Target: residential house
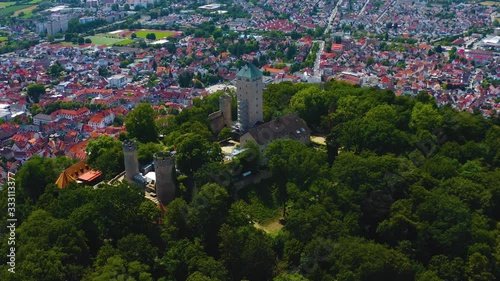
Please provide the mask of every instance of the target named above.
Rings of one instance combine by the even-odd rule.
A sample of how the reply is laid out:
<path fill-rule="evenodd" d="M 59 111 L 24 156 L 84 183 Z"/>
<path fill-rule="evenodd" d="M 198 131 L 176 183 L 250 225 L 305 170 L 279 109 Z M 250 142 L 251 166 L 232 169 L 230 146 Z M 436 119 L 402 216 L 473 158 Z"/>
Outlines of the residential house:
<path fill-rule="evenodd" d="M 35 125 L 46 124 L 54 122 L 57 118 L 54 116 L 41 113 L 39 113 L 33 117 L 33 122 Z"/>
<path fill-rule="evenodd" d="M 91 117 L 89 121 L 88 120 L 88 125 L 95 129 L 104 128 L 109 125 L 114 121 L 115 115 L 110 109 L 100 112 Z"/>

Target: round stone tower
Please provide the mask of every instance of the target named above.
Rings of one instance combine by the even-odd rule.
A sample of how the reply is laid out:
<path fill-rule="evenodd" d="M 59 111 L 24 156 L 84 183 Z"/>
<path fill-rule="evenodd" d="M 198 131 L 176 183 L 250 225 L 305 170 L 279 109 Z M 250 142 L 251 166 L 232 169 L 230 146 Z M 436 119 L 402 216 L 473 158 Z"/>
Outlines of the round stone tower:
<path fill-rule="evenodd" d="M 175 173 L 174 155 L 169 152 L 157 152 L 154 156 L 154 165 L 156 177 L 156 191 L 158 200 L 164 205 L 165 205 L 172 201 L 175 197 L 175 193 L 176 187 L 174 179 Z"/>
<path fill-rule="evenodd" d="M 139 165 L 138 160 L 137 147 L 136 143 L 132 140 L 125 140 L 123 143 L 124 162 L 125 170 L 125 177 L 129 182 L 133 182 L 133 179 L 135 175 L 139 173 Z"/>
<path fill-rule="evenodd" d="M 221 112 L 223 116 L 224 123 L 224 127 L 231 128 L 232 115 L 231 104 L 231 97 L 227 95 L 222 95 L 219 100 L 219 107 Z"/>

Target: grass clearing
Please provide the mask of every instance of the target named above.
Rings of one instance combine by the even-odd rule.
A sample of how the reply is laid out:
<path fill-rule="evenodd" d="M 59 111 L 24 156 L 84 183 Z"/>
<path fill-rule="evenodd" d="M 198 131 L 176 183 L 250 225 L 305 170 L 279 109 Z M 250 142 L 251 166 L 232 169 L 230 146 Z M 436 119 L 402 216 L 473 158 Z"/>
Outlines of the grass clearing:
<path fill-rule="evenodd" d="M 92 44 L 101 45 L 112 45 L 125 40 L 121 39 L 113 38 L 111 38 L 99 36 L 88 36 L 90 37 L 85 37 L 86 39 L 89 38 L 92 42 Z"/>
<path fill-rule="evenodd" d="M 32 11 L 39 6 L 37 5 L 33 5 L 33 6 L 19 10 L 17 10 L 14 14 L 14 16 L 18 16 L 21 12 L 24 12 L 25 13 L 24 17 L 28 17 L 32 15 Z"/>
<path fill-rule="evenodd" d="M 100 34 L 96 34 L 95 36 L 106 37 L 110 38 L 114 38 L 118 39 L 122 38 L 122 41 L 124 37 L 120 37 L 118 34 L 106 33 L 98 33 Z"/>
<path fill-rule="evenodd" d="M 261 229 L 267 233 L 274 237 L 274 236 L 278 234 L 278 232 L 285 226 L 280 222 L 282 218 L 280 217 L 279 217 L 264 225 L 262 225 L 258 223 L 254 223 L 254 227 Z"/>
<path fill-rule="evenodd" d="M 133 39 L 126 39 L 124 40 L 123 40 L 114 44 L 116 46 L 125 46 L 135 42 Z"/>
<path fill-rule="evenodd" d="M 16 2 L 0 2 L 0 9 L 2 9 L 12 5 L 16 4 Z"/>
<path fill-rule="evenodd" d="M 8 39 L 8 37 L 4 36 L 0 36 L 0 42 L 7 41 Z"/>
<path fill-rule="evenodd" d="M 246 210 L 248 210 L 248 214 L 253 221 L 263 226 L 264 226 L 274 221 L 282 215 L 282 205 L 278 203 L 275 197 L 274 187 L 272 186 L 270 181 L 263 180 L 260 184 L 248 186 L 238 192 L 238 197 L 243 200 L 246 206 Z"/>
<path fill-rule="evenodd" d="M 311 142 L 315 143 L 316 144 L 325 146 L 326 144 L 326 139 L 324 137 L 320 136 L 311 136 L 310 138 Z"/>
<path fill-rule="evenodd" d="M 270 206 L 266 204 L 255 198 L 251 198 L 249 203 L 247 203 L 247 209 L 250 215 L 251 219 L 262 225 L 266 225 L 273 221 L 278 217 L 282 215 L 282 210 L 281 206 Z"/>
<path fill-rule="evenodd" d="M 500 6 L 500 2 L 492 1 L 485 1 L 480 3 L 480 4 L 487 6 Z"/>
<path fill-rule="evenodd" d="M 0 16 L 5 16 L 11 13 L 15 13 L 16 11 L 24 9 L 29 7 L 32 5 L 16 5 L 12 6 L 9 6 L 3 9 L 0 9 Z"/>
<path fill-rule="evenodd" d="M 157 40 L 169 37 L 175 34 L 175 32 L 169 31 L 148 30 L 147 30 L 138 30 L 133 32 L 140 38 L 146 38 L 146 35 L 150 33 L 154 33 L 156 37 Z"/>

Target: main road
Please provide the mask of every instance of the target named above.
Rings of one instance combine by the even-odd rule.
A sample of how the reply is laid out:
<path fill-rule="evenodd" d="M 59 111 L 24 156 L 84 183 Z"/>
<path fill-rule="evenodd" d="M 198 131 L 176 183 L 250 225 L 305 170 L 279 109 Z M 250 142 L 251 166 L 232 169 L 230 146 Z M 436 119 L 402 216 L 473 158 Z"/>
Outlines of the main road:
<path fill-rule="evenodd" d="M 319 41 L 313 41 L 313 47 L 315 43 L 319 43 L 319 48 L 316 54 L 316 56 L 313 70 L 314 72 L 314 76 L 320 79 L 321 81 L 321 76 L 322 74 L 320 70 L 320 65 L 321 55 L 323 52 L 325 44 L 325 41 L 321 40 L 317 40 Z"/>
<path fill-rule="evenodd" d="M 366 2 L 358 14 L 358 18 L 362 17 L 365 10 L 370 1 L 371 0 L 367 0 Z"/>
<path fill-rule="evenodd" d="M 377 19 L 376 22 L 378 23 L 381 19 L 387 12 L 391 7 L 392 6 L 394 6 L 397 1 L 398 0 L 394 0 L 392 1 L 386 6 L 385 6 L 383 11 Z"/>
<path fill-rule="evenodd" d="M 336 5 L 334 9 L 333 9 L 328 21 L 327 25 L 324 32 L 325 35 L 329 33 L 332 28 L 334 20 L 335 19 L 338 12 L 338 9 L 341 4 L 343 1 L 344 0 L 339 0 Z"/>

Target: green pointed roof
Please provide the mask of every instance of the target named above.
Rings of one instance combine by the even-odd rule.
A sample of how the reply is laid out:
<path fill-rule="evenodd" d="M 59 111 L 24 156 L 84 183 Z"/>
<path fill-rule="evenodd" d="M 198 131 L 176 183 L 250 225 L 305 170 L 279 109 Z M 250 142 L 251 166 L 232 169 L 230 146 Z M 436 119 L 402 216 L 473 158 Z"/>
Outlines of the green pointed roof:
<path fill-rule="evenodd" d="M 249 63 L 247 63 L 247 64 L 243 66 L 237 74 L 236 76 L 238 77 L 245 78 L 253 79 L 262 77 L 262 74 L 259 69 L 256 68 L 253 64 Z"/>

